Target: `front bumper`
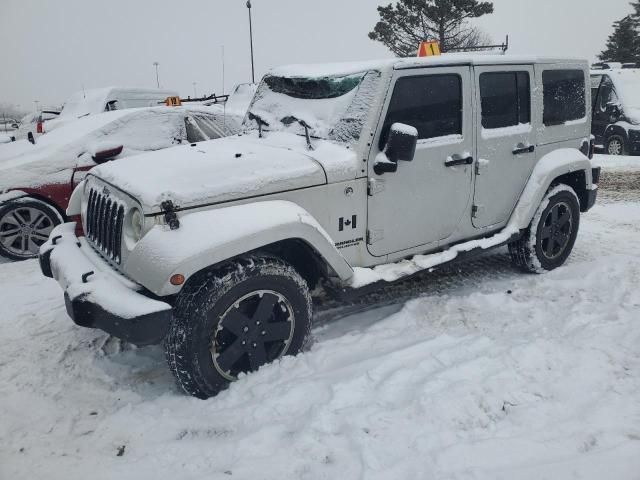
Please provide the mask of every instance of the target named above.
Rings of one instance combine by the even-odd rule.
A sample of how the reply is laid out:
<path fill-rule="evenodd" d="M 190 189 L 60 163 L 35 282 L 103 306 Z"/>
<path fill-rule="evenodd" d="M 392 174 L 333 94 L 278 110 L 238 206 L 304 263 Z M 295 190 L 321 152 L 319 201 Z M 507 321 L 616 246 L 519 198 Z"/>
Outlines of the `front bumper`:
<path fill-rule="evenodd" d="M 593 167 L 592 170 L 592 189 L 586 191 L 586 205 L 582 211 L 585 212 L 591 209 L 595 205 L 597 197 L 598 189 L 598 184 L 600 179 L 601 169 L 600 167 Z"/>
<path fill-rule="evenodd" d="M 68 223 L 57 226 L 52 232 L 49 239 L 40 249 L 39 261 L 42 272 L 45 276 L 56 279 L 63 290 L 67 312 L 76 324 L 80 326 L 99 329 L 136 345 L 159 344 L 166 335 L 172 316 L 172 307 L 167 303 L 153 299 L 141 293 L 143 289 L 138 285 L 115 272 L 86 242 L 84 238 L 78 239 L 74 232 L 76 223 Z"/>

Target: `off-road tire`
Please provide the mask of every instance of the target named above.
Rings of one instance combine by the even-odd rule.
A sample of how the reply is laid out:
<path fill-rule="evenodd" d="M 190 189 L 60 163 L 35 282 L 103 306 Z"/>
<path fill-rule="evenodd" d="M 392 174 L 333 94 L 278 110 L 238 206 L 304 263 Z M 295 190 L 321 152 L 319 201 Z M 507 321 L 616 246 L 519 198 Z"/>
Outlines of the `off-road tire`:
<path fill-rule="evenodd" d="M 626 146 L 624 140 L 624 138 L 618 135 L 612 135 L 607 141 L 605 147 L 605 153 L 609 155 L 625 155 L 627 154 L 626 150 Z M 614 145 L 618 145 L 618 147 L 614 149 Z M 612 150 L 615 150 L 613 154 Z"/>
<path fill-rule="evenodd" d="M 46 241 L 50 231 L 65 220 L 55 208 L 40 200 L 27 198 L 20 198 L 0 206 L 0 256 L 18 261 L 38 257 L 38 247 Z M 16 223 L 16 229 L 23 228 L 19 226 L 23 224 L 27 227 L 35 222 L 39 224 L 29 233 L 25 230 L 24 235 L 20 234 L 16 237 L 11 235 L 14 231 L 9 222 Z M 16 247 L 8 243 L 13 239 L 17 246 L 23 238 L 27 238 L 26 243 L 27 248 L 21 254 L 19 250 L 26 244 L 21 244 L 21 247 Z M 35 214 L 39 217 L 32 218 Z"/>
<path fill-rule="evenodd" d="M 546 194 L 536 212 L 530 224 L 520 239 L 508 245 L 509 252 L 514 265 L 526 272 L 541 273 L 555 269 L 564 264 L 571 252 L 576 240 L 579 228 L 580 213 L 579 200 L 573 189 L 566 185 L 561 184 L 552 187 Z M 566 231 L 566 222 L 561 227 L 553 224 L 553 211 L 570 214 L 570 229 Z M 560 249 L 557 242 L 549 247 L 549 243 L 553 240 L 547 236 L 551 232 L 552 238 L 559 238 L 563 245 Z M 556 255 L 548 253 L 558 246 Z"/>
<path fill-rule="evenodd" d="M 245 335 L 265 335 L 264 331 L 257 331 L 258 327 L 250 325 L 254 330 L 245 334 L 242 329 L 250 329 L 246 326 L 240 326 L 250 317 L 237 316 L 238 310 L 247 306 L 242 302 L 254 302 L 256 316 L 263 298 L 274 293 L 279 296 L 271 309 L 268 325 L 274 325 L 277 316 L 284 312 L 290 320 L 289 337 L 281 343 L 262 343 L 263 351 L 283 348 L 277 356 L 294 355 L 304 349 L 310 339 L 312 315 L 312 301 L 306 282 L 291 265 L 276 257 L 264 255 L 251 255 L 228 262 L 213 270 L 195 275 L 183 288 L 176 300 L 172 322 L 165 340 L 165 351 L 168 364 L 180 388 L 190 395 L 203 399 L 216 395 L 233 381 L 227 369 L 224 373 L 218 362 L 226 350 L 238 348 L 247 349 L 235 365 L 256 360 L 246 346 L 238 347 Z M 219 335 L 231 335 L 235 338 L 227 344 L 219 344 Z M 237 338 L 230 331 L 239 329 Z M 231 316 L 235 322 L 228 323 Z M 255 370 L 254 366 L 250 365 L 249 370 Z M 280 326 L 285 322 L 277 322 Z M 292 315 L 287 313 L 290 308 Z"/>

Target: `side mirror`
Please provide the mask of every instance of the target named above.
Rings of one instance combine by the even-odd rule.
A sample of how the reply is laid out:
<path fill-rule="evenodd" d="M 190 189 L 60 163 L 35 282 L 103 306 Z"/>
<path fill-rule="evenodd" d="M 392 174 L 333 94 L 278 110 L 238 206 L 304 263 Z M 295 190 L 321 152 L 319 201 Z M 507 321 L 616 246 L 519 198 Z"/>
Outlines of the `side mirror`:
<path fill-rule="evenodd" d="M 96 163 L 101 164 L 113 159 L 122 153 L 123 149 L 122 145 L 117 146 L 105 148 L 97 150 L 94 152 L 92 152 L 92 158 Z"/>
<path fill-rule="evenodd" d="M 621 111 L 619 105 L 618 105 L 614 103 L 608 103 L 606 106 L 606 112 L 609 117 L 617 120 L 621 115 Z"/>
<path fill-rule="evenodd" d="M 418 137 L 418 133 L 417 129 L 411 126 L 399 123 L 395 123 L 391 126 L 385 150 L 385 154 L 391 162 L 404 161 L 411 161 L 414 159 Z"/>
<path fill-rule="evenodd" d="M 385 173 L 397 171 L 397 161 L 410 161 L 414 160 L 418 137 L 418 133 L 417 129 L 411 126 L 400 123 L 394 123 L 390 129 L 387 142 L 383 152 L 376 159 L 374 166 L 374 172 L 379 175 Z"/>

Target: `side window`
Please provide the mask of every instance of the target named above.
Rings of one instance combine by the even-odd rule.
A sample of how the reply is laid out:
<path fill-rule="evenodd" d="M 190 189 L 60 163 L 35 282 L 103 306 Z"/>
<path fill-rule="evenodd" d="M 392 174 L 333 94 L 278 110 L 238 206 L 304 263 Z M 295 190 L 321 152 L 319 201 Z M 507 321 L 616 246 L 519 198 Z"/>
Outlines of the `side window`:
<path fill-rule="evenodd" d="M 544 97 L 544 104 L 543 121 L 546 126 L 560 125 L 566 122 L 584 118 L 586 114 L 585 97 L 586 99 L 584 71 L 580 70 L 546 70 L 542 73 Z"/>
<path fill-rule="evenodd" d="M 460 76 L 455 74 L 443 74 L 441 75 L 434 75 L 410 77 L 401 77 L 396 82 L 385 121 L 381 142 L 382 146 L 386 141 L 387 132 L 393 123 L 402 123 L 415 127 L 418 131 L 419 139 L 427 139 L 449 135 L 462 134 L 462 81 Z"/>
<path fill-rule="evenodd" d="M 490 72 L 481 74 L 479 79 L 482 111 L 482 126 L 486 129 L 494 129 L 530 123 L 531 113 L 531 100 L 529 72 Z"/>

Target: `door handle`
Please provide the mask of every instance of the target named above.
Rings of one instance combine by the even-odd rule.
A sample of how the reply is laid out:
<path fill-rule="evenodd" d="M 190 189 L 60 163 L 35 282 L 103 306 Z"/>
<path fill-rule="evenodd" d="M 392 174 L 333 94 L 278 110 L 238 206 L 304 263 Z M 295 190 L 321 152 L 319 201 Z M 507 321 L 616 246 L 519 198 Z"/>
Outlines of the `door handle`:
<path fill-rule="evenodd" d="M 532 153 L 536 150 L 534 145 L 530 145 L 518 144 L 516 148 L 511 152 L 515 155 L 517 155 L 527 153 Z"/>
<path fill-rule="evenodd" d="M 451 167 L 465 165 L 471 165 L 473 162 L 473 157 L 469 155 L 470 156 L 463 157 L 457 154 L 455 154 L 447 159 L 445 162 L 445 167 Z"/>

